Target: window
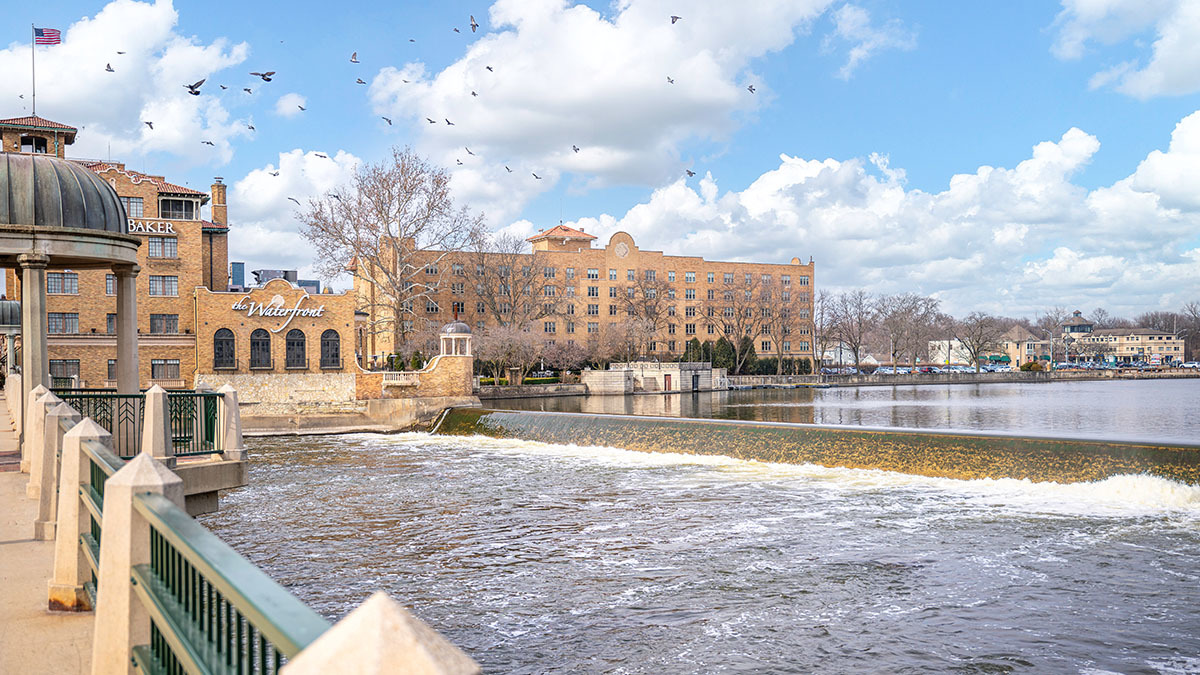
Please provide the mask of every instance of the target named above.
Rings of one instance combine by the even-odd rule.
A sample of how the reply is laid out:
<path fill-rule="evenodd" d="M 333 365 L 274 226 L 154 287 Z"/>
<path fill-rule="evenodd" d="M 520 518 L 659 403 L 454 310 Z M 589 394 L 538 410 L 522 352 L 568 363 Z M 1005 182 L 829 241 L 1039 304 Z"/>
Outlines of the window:
<path fill-rule="evenodd" d="M 769 352 L 771 349 L 771 341 L 761 341 L 760 346 L 762 352 Z"/>
<path fill-rule="evenodd" d="M 34 136 L 22 136 L 20 140 L 21 148 L 21 152 L 30 153 L 39 153 L 43 154 L 47 152 L 47 143 L 45 138 Z"/>
<path fill-rule="evenodd" d="M 781 302 L 790 302 L 791 298 L 790 291 L 781 291 Z"/>
<path fill-rule="evenodd" d="M 431 299 L 427 299 L 425 311 L 431 314 L 438 313 L 440 309 L 436 301 Z"/>
<path fill-rule="evenodd" d="M 790 286 L 791 282 L 791 278 L 790 275 L 781 275 L 780 280 L 781 278 L 781 285 L 786 286 Z"/>
<path fill-rule="evenodd" d="M 508 302 L 500 302 L 499 305 L 499 313 L 504 314 L 510 314 L 512 310 L 512 305 Z"/>
<path fill-rule="evenodd" d="M 155 258 L 177 258 L 177 238 L 171 237 L 148 237 L 148 257 Z"/>
<path fill-rule="evenodd" d="M 236 369 L 235 342 L 234 333 L 229 329 L 223 328 L 216 331 L 214 335 L 213 348 L 213 365 L 214 369 Z"/>
<path fill-rule="evenodd" d="M 744 276 L 744 283 L 749 286 L 752 282 L 752 278 L 754 276 L 750 273 L 745 273 Z"/>
<path fill-rule="evenodd" d="M 685 283 L 695 283 L 695 272 L 685 272 Z"/>
<path fill-rule="evenodd" d="M 79 334 L 78 313 L 60 313 L 52 312 L 47 314 L 47 332 L 51 334 Z"/>
<path fill-rule="evenodd" d="M 250 369 L 268 369 L 272 368 L 270 336 L 266 330 L 262 329 L 255 329 L 250 336 Z"/>
<path fill-rule="evenodd" d="M 151 275 L 149 278 L 149 296 L 178 296 L 178 277 L 173 275 Z"/>
<path fill-rule="evenodd" d="M 425 265 L 424 270 L 425 275 L 437 275 L 439 270 L 438 269 L 438 265 L 435 263 L 430 263 Z"/>
<path fill-rule="evenodd" d="M 709 317 L 713 317 L 715 314 L 715 308 L 709 305 L 706 309 L 706 315 Z"/>
<path fill-rule="evenodd" d="M 609 287 L 609 297 L 611 298 L 615 298 L 618 296 L 617 291 L 618 291 L 617 287 L 613 286 L 615 287 Z"/>
<path fill-rule="evenodd" d="M 644 274 L 646 281 L 654 281 L 656 278 L 656 270 L 645 270 Z"/>
<path fill-rule="evenodd" d="M 178 333 L 178 314 L 150 314 L 150 334 L 173 334 Z"/>
<path fill-rule="evenodd" d="M 673 324 L 668 324 L 668 334 L 672 335 L 676 334 L 676 326 Z"/>
<path fill-rule="evenodd" d="M 574 315 L 575 313 L 575 305 L 571 304 L 568 304 L 566 308 L 566 314 L 569 315 Z"/>
<path fill-rule="evenodd" d="M 49 361 L 50 375 L 54 378 L 61 378 L 78 377 L 80 362 L 78 359 L 52 359 Z"/>
<path fill-rule="evenodd" d="M 112 296 L 116 294 L 116 278 L 114 274 L 106 274 L 106 295 Z"/>
<path fill-rule="evenodd" d="M 108 313 L 106 316 L 106 333 L 112 335 L 116 335 L 116 327 L 117 315 L 114 313 Z"/>
<path fill-rule="evenodd" d="M 302 369 L 307 368 L 306 353 L 306 337 L 302 330 L 298 329 L 292 329 L 287 334 L 285 340 L 285 368 L 292 369 Z"/>
<path fill-rule="evenodd" d="M 455 317 L 457 317 L 457 315 L 465 313 L 465 303 L 460 301 L 453 301 L 452 304 L 452 312 Z"/>
<path fill-rule="evenodd" d="M 47 294 L 78 294 L 78 274 L 73 272 L 47 272 L 46 277 Z"/>
<path fill-rule="evenodd" d="M 706 277 L 707 279 L 707 283 L 711 283 L 710 284 L 715 282 L 715 273 L 711 272 L 708 272 Z"/>
<path fill-rule="evenodd" d="M 151 359 L 151 380 L 176 380 L 180 379 L 180 363 L 178 359 Z"/>
<path fill-rule="evenodd" d="M 667 311 L 667 315 L 670 316 L 676 316 L 676 310 L 675 306 L 668 306 Z"/>
<path fill-rule="evenodd" d="M 498 294 L 504 296 L 511 296 L 511 286 L 505 283 L 501 283 L 498 287 Z"/>
<path fill-rule="evenodd" d="M 715 291 L 712 289 L 708 289 L 707 292 L 707 299 L 710 300 L 714 300 L 715 298 Z"/>
<path fill-rule="evenodd" d="M 674 271 L 668 271 L 668 276 L 667 281 L 673 283 L 676 281 L 676 275 Z"/>
<path fill-rule="evenodd" d="M 798 285 L 803 286 L 809 286 L 809 276 L 799 276 L 798 279 Z"/>
<path fill-rule="evenodd" d="M 618 307 L 615 305 L 608 305 L 608 312 L 609 316 L 616 316 L 618 313 Z"/>
<path fill-rule="evenodd" d="M 565 332 L 572 335 L 575 331 L 575 323 L 572 321 L 567 321 L 565 324 Z"/>
<path fill-rule="evenodd" d="M 117 359 L 108 359 L 107 364 L 107 372 L 106 379 L 111 381 L 117 379 Z"/>
<path fill-rule="evenodd" d="M 668 342 L 668 351 L 673 352 L 676 350 L 676 341 L 672 340 Z"/>
<path fill-rule="evenodd" d="M 804 352 L 808 351 L 810 348 L 810 343 L 806 341 L 799 341 L 798 344 L 798 350 Z"/>
<path fill-rule="evenodd" d="M 159 200 L 159 217 L 166 219 L 194 220 L 196 215 L 196 204 L 195 200 L 185 199 L 172 199 L 164 198 Z"/>
<path fill-rule="evenodd" d="M 598 286 L 589 286 L 587 289 L 587 297 L 599 297 Z"/>
<path fill-rule="evenodd" d="M 530 296 L 531 294 L 531 287 L 529 284 L 525 284 L 522 288 L 522 295 L 526 296 Z"/>
<path fill-rule="evenodd" d="M 686 288 L 685 291 L 685 300 L 695 300 L 695 288 Z"/>
<path fill-rule="evenodd" d="M 569 297 L 574 297 L 576 293 L 576 288 L 573 286 L 569 286 L 565 288 L 566 294 Z"/>
<path fill-rule="evenodd" d="M 770 284 L 772 281 L 772 276 L 769 274 L 762 274 L 760 278 L 761 283 L 766 284 Z"/>
<path fill-rule="evenodd" d="M 799 318 L 809 318 L 810 314 L 810 310 L 806 308 L 798 309 L 798 314 Z"/>
<path fill-rule="evenodd" d="M 598 268 L 588 268 L 587 273 L 587 279 L 592 280 L 599 278 L 599 273 Z"/>
<path fill-rule="evenodd" d="M 480 301 L 476 303 L 476 313 L 485 313 L 486 309 L 485 303 Z"/>
<path fill-rule="evenodd" d="M 587 314 L 590 316 L 598 316 L 599 312 L 598 307 L 600 306 L 597 304 L 587 304 Z"/>
<path fill-rule="evenodd" d="M 693 306 L 689 306 L 685 308 L 685 316 L 690 317 L 694 317 L 696 314 L 696 308 Z"/>
<path fill-rule="evenodd" d="M 552 321 L 544 321 L 544 332 L 550 334 L 556 333 L 556 322 Z"/>
<path fill-rule="evenodd" d="M 481 264 L 476 264 L 476 276 L 485 276 L 485 266 Z"/>
<path fill-rule="evenodd" d="M 653 340 L 649 342 L 648 347 L 648 351 L 652 352 L 657 351 L 657 342 Z"/>
<path fill-rule="evenodd" d="M 790 352 L 791 350 L 791 345 L 790 341 L 783 341 L 782 344 L 782 351 L 786 352 Z"/>
<path fill-rule="evenodd" d="M 556 279 L 556 268 L 552 267 L 544 267 L 543 274 L 544 279 Z"/>
<path fill-rule="evenodd" d="M 692 323 L 687 323 L 689 324 L 685 324 L 685 333 L 688 335 L 696 335 L 696 324 Z"/>
<path fill-rule="evenodd" d="M 723 311 L 722 313 L 724 317 L 730 318 L 734 316 L 734 311 L 732 307 L 723 307 Z"/>
<path fill-rule="evenodd" d="M 707 334 L 711 335 L 715 334 L 715 326 L 711 324 L 710 324 L 706 326 L 707 330 Z"/>
<path fill-rule="evenodd" d="M 573 280 L 575 277 L 575 270 L 572 266 L 568 268 L 566 268 L 564 273 L 567 280 Z"/>
<path fill-rule="evenodd" d="M 723 278 L 723 282 L 726 284 L 732 284 L 734 280 L 734 273 L 724 273 Z"/>
<path fill-rule="evenodd" d="M 627 281 L 636 281 L 636 274 L 635 270 L 631 269 L 627 269 Z"/>
<path fill-rule="evenodd" d="M 527 265 L 522 267 L 522 276 L 527 278 L 532 276 L 532 267 Z"/>
<path fill-rule="evenodd" d="M 611 281 L 617 281 L 617 270 L 609 268 L 608 273 L 608 279 Z"/>
<path fill-rule="evenodd" d="M 652 299 L 657 297 L 657 289 L 653 288 L 647 288 L 644 292 L 646 298 Z M 674 290 L 672 289 L 669 293 L 669 297 L 673 299 L 674 297 Z"/>
<path fill-rule="evenodd" d="M 144 206 L 142 197 L 118 197 L 125 208 L 127 217 L 132 218 L 140 218 L 144 216 Z"/>
<path fill-rule="evenodd" d="M 320 367 L 324 369 L 337 369 L 341 368 L 340 344 L 340 336 L 336 330 L 332 329 L 327 329 L 322 334 L 320 340 Z"/>
<path fill-rule="evenodd" d="M 461 282 L 451 283 L 451 292 L 454 294 L 463 294 L 465 289 L 465 285 Z"/>
<path fill-rule="evenodd" d="M 591 334 L 595 334 L 599 332 L 599 326 L 598 322 L 587 322 L 587 332 Z"/>

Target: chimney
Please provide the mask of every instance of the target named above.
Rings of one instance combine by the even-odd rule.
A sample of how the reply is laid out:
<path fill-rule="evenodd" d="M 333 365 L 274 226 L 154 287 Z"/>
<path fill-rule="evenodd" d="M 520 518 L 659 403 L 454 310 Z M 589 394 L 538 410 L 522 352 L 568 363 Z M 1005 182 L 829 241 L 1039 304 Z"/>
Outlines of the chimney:
<path fill-rule="evenodd" d="M 211 187 L 211 216 L 214 224 L 223 225 L 227 225 L 226 186 L 222 181 L 222 177 L 215 177 L 214 182 Z"/>

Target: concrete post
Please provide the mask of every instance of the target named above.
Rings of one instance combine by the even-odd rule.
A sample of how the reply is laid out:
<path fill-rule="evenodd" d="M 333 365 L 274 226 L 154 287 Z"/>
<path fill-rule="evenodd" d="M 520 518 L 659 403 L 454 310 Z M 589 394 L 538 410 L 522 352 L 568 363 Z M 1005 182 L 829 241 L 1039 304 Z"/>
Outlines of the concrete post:
<path fill-rule="evenodd" d="M 204 447 L 205 443 L 210 441 L 207 427 L 205 423 L 209 406 L 216 405 L 216 398 L 197 397 L 196 410 L 196 416 L 193 431 L 199 447 Z M 198 393 L 215 393 L 211 386 L 203 382 L 196 382 L 194 391 Z M 218 406 L 217 415 L 217 424 L 212 433 L 216 435 L 220 428 L 220 411 Z"/>
<path fill-rule="evenodd" d="M 149 525 L 135 510 L 133 504 L 134 495 L 147 492 L 162 494 L 183 509 L 184 501 L 182 479 L 145 453 L 140 453 L 106 481 L 103 508 L 104 520 L 100 556 L 100 574 L 97 585 L 97 602 L 92 657 L 92 674 L 134 673 L 131 655 L 132 646 L 150 644 L 150 620 L 147 612 L 135 595 L 131 580 L 132 566 L 150 563 Z"/>
<path fill-rule="evenodd" d="M 23 383 L 26 392 L 31 391 L 38 386 L 49 386 L 49 369 L 47 353 L 47 328 L 45 271 L 50 258 L 42 254 L 23 254 L 18 256 L 22 279 L 21 287 L 22 293 L 22 369 L 24 374 Z"/>
<path fill-rule="evenodd" d="M 218 437 L 223 443 L 223 458 L 227 460 L 238 461 L 244 460 L 246 456 L 243 441 L 239 404 L 236 390 L 228 383 L 218 389 L 218 393 L 222 394 L 222 402 L 219 408 L 218 431 Z"/>
<path fill-rule="evenodd" d="M 116 280 L 117 302 L 116 330 L 117 334 L 117 392 L 123 394 L 135 394 L 139 392 L 139 375 L 136 288 L 136 277 L 140 269 L 137 265 L 120 265 L 112 267 Z"/>
<path fill-rule="evenodd" d="M 44 445 L 46 416 L 50 409 L 62 401 L 51 392 L 47 391 L 35 400 L 33 405 L 27 410 L 27 419 L 31 421 L 31 433 L 26 440 L 26 447 L 23 452 L 30 462 L 29 470 L 30 478 L 27 484 L 27 496 L 32 499 L 38 499 L 40 494 L 44 454 L 42 449 Z"/>
<path fill-rule="evenodd" d="M 63 447 L 64 427 L 73 428 L 81 418 L 78 412 L 64 402 L 60 402 L 46 414 L 46 425 L 43 435 L 43 455 L 40 487 L 38 516 L 34 523 L 34 540 L 51 540 L 55 538 L 58 492 L 59 456 Z"/>
<path fill-rule="evenodd" d="M 337 672 L 381 673 L 385 672 L 420 673 L 431 675 L 472 675 L 482 672 L 478 664 L 437 632 L 405 610 L 401 605 L 382 592 L 376 592 L 361 605 L 328 630 L 281 669 L 282 675 L 315 675 Z"/>
<path fill-rule="evenodd" d="M 168 394 L 160 385 L 152 385 L 145 393 L 145 401 L 143 417 L 141 453 L 148 454 L 155 459 L 162 461 L 168 468 L 173 469 L 176 463 L 172 439 Z"/>
<path fill-rule="evenodd" d="M 84 589 L 84 584 L 89 578 L 90 569 L 84 556 L 80 540 L 82 534 L 90 531 L 90 513 L 81 507 L 79 487 L 90 480 L 88 469 L 90 460 L 81 448 L 84 443 L 93 442 L 101 444 L 112 451 L 112 435 L 89 418 L 85 418 L 64 435 L 59 487 L 60 498 L 58 502 L 53 575 L 48 583 L 48 608 L 53 611 L 88 611 L 92 609 L 90 598 Z"/>
<path fill-rule="evenodd" d="M 49 389 L 43 385 L 39 385 L 31 390 L 25 391 L 24 386 L 20 405 L 21 427 L 20 445 L 21 449 L 21 461 L 20 470 L 24 473 L 29 473 L 31 468 L 32 454 L 28 447 L 27 438 L 32 432 L 32 419 L 30 412 L 34 410 L 35 403 L 42 395 L 49 393 Z"/>
<path fill-rule="evenodd" d="M 6 394 L 6 398 L 13 424 L 14 431 L 19 441 L 22 431 L 22 427 L 24 402 L 22 398 L 23 389 L 21 383 L 22 375 L 16 372 L 10 372 L 6 380 L 8 387 Z"/>

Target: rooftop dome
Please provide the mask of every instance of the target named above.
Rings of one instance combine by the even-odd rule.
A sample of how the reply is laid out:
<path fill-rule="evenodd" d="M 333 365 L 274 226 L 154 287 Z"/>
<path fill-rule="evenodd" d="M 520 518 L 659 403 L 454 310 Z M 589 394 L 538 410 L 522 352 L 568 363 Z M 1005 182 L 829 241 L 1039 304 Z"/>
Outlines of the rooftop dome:
<path fill-rule="evenodd" d="M 0 153 L 0 225 L 15 225 L 87 229 L 119 233 L 127 233 L 126 213 L 114 189 L 99 176 L 71 161 L 48 155 L 17 153 Z"/>
<path fill-rule="evenodd" d="M 466 323 L 456 320 L 444 325 L 441 331 L 441 334 L 471 334 L 471 329 Z"/>

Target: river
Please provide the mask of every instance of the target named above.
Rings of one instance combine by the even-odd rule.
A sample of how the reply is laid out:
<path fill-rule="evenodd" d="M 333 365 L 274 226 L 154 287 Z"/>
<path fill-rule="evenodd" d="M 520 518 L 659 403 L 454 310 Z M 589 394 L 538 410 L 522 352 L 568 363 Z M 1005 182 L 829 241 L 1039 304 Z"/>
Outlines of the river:
<path fill-rule="evenodd" d="M 1200 673 L 1200 488 L 1144 476 L 1121 476 L 1090 484 L 1057 485 L 1005 480 L 956 481 L 875 471 L 767 464 L 716 457 L 647 453 L 480 438 L 362 434 L 332 437 L 251 440 L 250 486 L 223 494 L 220 512 L 203 518 L 206 525 L 320 612 L 336 620 L 376 590 L 386 591 L 478 660 L 487 672 L 544 673 L 873 672 Z M 938 405 L 863 403 L 888 394 L 864 389 L 764 393 L 753 414 L 810 415 L 819 422 L 886 424 L 888 419 L 923 420 L 922 426 L 961 427 L 978 415 L 949 412 L 963 396 L 951 393 Z M 1181 403 L 1186 420 L 1159 411 L 1171 402 L 1124 393 L 1106 414 L 1079 413 L 1082 420 L 1108 420 L 1099 433 L 1128 432 L 1126 418 L 1150 422 L 1160 437 L 1183 438 L 1195 422 L 1195 397 Z M 1069 400 L 1056 383 L 1032 392 L 1044 398 L 1029 410 L 1039 420 L 1095 406 Z M 1001 404 L 1011 385 L 986 385 L 974 395 L 984 408 L 1023 407 L 1021 396 Z M 758 392 L 736 392 L 715 413 L 739 416 L 744 397 Z M 927 402 L 934 393 L 895 394 Z"/>

